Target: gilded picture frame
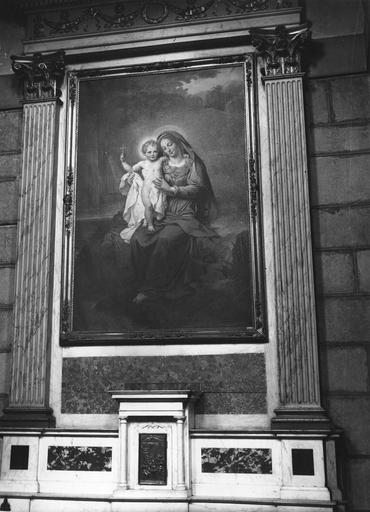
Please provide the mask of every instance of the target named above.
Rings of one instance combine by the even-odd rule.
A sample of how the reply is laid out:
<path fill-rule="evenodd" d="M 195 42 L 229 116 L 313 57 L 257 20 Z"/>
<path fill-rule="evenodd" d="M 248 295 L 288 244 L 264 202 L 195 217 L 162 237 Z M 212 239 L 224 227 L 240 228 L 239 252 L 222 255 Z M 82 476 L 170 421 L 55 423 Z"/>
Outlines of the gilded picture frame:
<path fill-rule="evenodd" d="M 242 342 L 262 342 L 266 340 L 266 328 L 258 154 L 258 125 L 255 88 L 255 68 L 253 55 L 237 55 L 227 57 L 202 59 L 68 72 L 68 105 L 64 213 L 63 270 L 61 312 L 61 344 L 128 344 Z M 148 191 L 164 196 L 164 208 L 158 213 Z M 150 206 L 136 218 L 135 207 L 147 201 Z M 154 168 L 160 174 L 155 178 L 150 174 Z M 151 150 L 143 146 L 151 140 Z M 175 156 L 167 146 L 175 147 Z"/>

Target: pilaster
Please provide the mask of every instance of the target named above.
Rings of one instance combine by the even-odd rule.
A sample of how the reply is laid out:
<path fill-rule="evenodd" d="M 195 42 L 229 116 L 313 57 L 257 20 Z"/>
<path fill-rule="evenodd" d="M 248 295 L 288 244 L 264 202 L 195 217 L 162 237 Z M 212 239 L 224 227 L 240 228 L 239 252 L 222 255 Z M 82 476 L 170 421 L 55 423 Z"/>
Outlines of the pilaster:
<path fill-rule="evenodd" d="M 18 253 L 16 269 L 16 283 L 14 315 L 14 340 L 12 350 L 12 360 L 10 402 L 1 421 L 2 425 L 35 427 L 52 426 L 55 422 L 48 404 L 48 381 L 50 330 L 50 307 L 53 234 L 52 220 L 54 205 L 54 178 L 56 135 L 59 105 L 58 80 L 62 78 L 64 73 L 63 52 L 45 56 L 36 53 L 33 57 L 13 57 L 13 71 L 24 81 L 25 99 L 23 109 L 23 134 L 21 186 L 19 204 L 18 237 Z"/>
<path fill-rule="evenodd" d="M 127 464 L 128 442 L 128 422 L 127 417 L 119 417 L 119 428 L 120 450 L 120 469 L 119 490 L 126 490 L 128 486 L 127 469 Z"/>
<path fill-rule="evenodd" d="M 181 490 L 186 490 L 185 479 L 184 456 L 184 425 L 185 417 L 177 417 L 176 420 L 177 444 L 177 459 L 178 463 L 177 472 L 177 484 L 176 489 Z"/>
<path fill-rule="evenodd" d="M 270 179 L 272 203 L 272 220 L 276 307 L 276 322 L 279 374 L 279 406 L 275 411 L 276 417 L 272 419 L 273 429 L 305 429 L 326 430 L 331 425 L 320 404 L 320 396 L 316 321 L 308 185 L 306 143 L 301 62 L 301 49 L 308 36 L 308 30 L 304 25 L 293 29 L 281 27 L 271 30 L 252 31 L 251 36 L 260 56 L 267 103 L 267 116 L 269 140 Z"/>

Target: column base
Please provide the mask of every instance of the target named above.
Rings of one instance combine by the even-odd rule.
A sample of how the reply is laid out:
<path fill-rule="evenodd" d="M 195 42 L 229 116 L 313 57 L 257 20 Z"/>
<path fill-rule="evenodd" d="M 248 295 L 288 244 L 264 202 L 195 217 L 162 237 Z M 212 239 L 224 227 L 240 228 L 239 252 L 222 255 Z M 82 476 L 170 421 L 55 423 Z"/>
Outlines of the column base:
<path fill-rule="evenodd" d="M 113 495 L 116 497 L 119 496 L 117 497 L 123 496 L 127 494 L 128 487 L 127 483 L 121 483 L 123 484 L 119 484 L 117 488 L 113 491 Z"/>
<path fill-rule="evenodd" d="M 13 427 L 18 428 L 26 427 L 27 428 L 42 428 L 55 427 L 56 421 L 51 408 L 47 407 L 18 407 L 11 407 L 11 406 L 4 409 L 4 415 L 0 419 L 0 427 L 9 428 Z"/>
<path fill-rule="evenodd" d="M 329 432 L 333 430 L 333 424 L 322 407 L 308 407 L 304 406 L 286 407 L 282 406 L 274 410 L 276 416 L 271 419 L 271 429 L 274 431 L 282 431 L 297 430 L 322 431 Z"/>

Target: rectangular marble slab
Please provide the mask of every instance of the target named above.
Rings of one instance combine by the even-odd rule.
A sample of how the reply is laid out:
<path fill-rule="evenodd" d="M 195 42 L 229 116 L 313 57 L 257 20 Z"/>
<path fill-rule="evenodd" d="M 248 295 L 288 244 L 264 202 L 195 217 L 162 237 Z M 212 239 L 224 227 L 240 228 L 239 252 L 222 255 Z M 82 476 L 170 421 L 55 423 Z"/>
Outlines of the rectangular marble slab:
<path fill-rule="evenodd" d="M 260 474 L 272 474 L 272 458 L 270 449 L 242 448 L 201 448 L 201 457 L 202 473 L 237 473 Z"/>
<path fill-rule="evenodd" d="M 48 446 L 47 470 L 72 471 L 112 471 L 112 448 L 110 447 L 82 446 Z"/>
<path fill-rule="evenodd" d="M 264 353 L 248 353 L 246 354 L 200 355 L 195 356 L 121 357 L 96 357 L 66 358 L 63 362 L 62 387 L 62 414 L 113 414 L 117 412 L 117 404 L 111 397 L 109 390 L 116 389 L 188 389 L 201 391 L 203 395 L 196 408 L 196 414 L 266 414 L 266 382 Z"/>

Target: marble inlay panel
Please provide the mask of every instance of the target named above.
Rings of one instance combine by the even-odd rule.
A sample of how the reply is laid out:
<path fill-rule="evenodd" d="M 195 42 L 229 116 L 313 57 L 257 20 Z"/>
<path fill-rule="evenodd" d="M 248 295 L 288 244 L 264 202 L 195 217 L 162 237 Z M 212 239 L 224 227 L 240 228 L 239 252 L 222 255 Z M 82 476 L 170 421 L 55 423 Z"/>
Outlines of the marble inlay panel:
<path fill-rule="evenodd" d="M 252 474 L 272 474 L 272 466 L 271 449 L 242 448 L 202 448 L 201 453 L 202 473 L 247 473 Z"/>
<path fill-rule="evenodd" d="M 110 398 L 109 389 L 190 389 L 203 392 L 203 397 L 196 409 L 198 414 L 262 414 L 266 412 L 266 386 L 264 354 L 243 354 L 191 356 L 127 357 L 116 357 L 66 358 L 63 362 L 62 393 L 62 413 L 89 414 L 111 414 L 117 412 L 117 403 Z"/>
<path fill-rule="evenodd" d="M 48 453 L 47 470 L 83 471 L 112 471 L 112 447 L 107 447 L 85 446 L 81 447 L 73 446 L 48 446 Z"/>

